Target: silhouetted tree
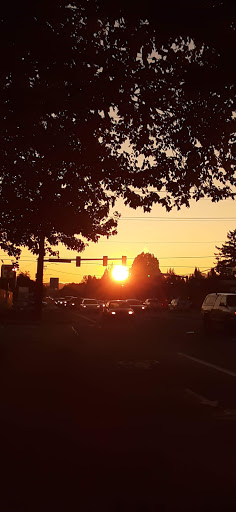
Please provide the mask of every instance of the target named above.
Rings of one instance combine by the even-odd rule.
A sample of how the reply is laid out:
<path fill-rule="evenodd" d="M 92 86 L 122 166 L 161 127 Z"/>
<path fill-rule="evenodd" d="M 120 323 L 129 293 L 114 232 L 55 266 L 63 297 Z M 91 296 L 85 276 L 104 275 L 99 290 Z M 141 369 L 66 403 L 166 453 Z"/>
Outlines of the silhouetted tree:
<path fill-rule="evenodd" d="M 186 296 L 188 292 L 187 290 L 187 286 L 185 281 L 184 278 L 176 274 L 174 270 L 170 268 L 167 272 L 166 276 L 165 277 L 165 281 L 166 295 L 169 300 L 173 298 L 184 297 Z"/>
<path fill-rule="evenodd" d="M 0 205 L 1 209 L 0 246 L 11 255 L 24 245 L 38 256 L 37 282 L 40 291 L 42 287 L 43 259 L 46 249 L 61 243 L 73 250 L 82 251 L 87 241 L 97 241 L 100 235 L 110 236 L 116 232 L 116 217 L 109 218 L 109 210 L 120 195 L 133 209 L 141 205 L 148 212 L 157 201 L 169 210 L 174 206 L 188 205 L 191 196 L 198 199 L 206 195 L 215 201 L 231 195 L 230 187 L 233 183 L 233 103 L 234 93 L 233 54 L 235 35 L 232 11 L 227 1 L 201 2 L 192 10 L 187 1 L 162 3 L 150 2 L 138 2 L 134 10 L 124 1 L 111 4 L 104 0 L 80 0 L 79 5 L 53 1 L 49 2 L 21 2 L 12 9 L 12 4 L 5 2 L 1 10 L 1 32 L 3 52 L 1 62 L 1 82 L 2 113 L 0 129 L 1 145 Z M 129 143 L 129 150 L 123 151 L 125 143 Z"/>
<path fill-rule="evenodd" d="M 214 267 L 208 272 L 207 277 L 209 279 L 213 279 L 217 278 L 217 274 Z"/>
<path fill-rule="evenodd" d="M 159 261 L 154 255 L 150 253 L 146 253 L 142 252 L 134 260 L 130 270 L 130 283 L 135 295 L 141 298 L 146 298 L 150 296 L 162 296 L 162 282 L 164 279 L 161 273 L 159 266 Z"/>
<path fill-rule="evenodd" d="M 216 270 L 219 275 L 223 277 L 232 277 L 236 276 L 236 229 L 227 233 L 227 240 L 221 247 L 215 246 L 219 254 L 215 253 L 217 263 Z"/>
<path fill-rule="evenodd" d="M 152 254 L 150 253 L 146 253 L 142 252 L 142 253 L 135 257 L 131 267 L 131 273 L 132 279 L 138 280 L 139 281 L 143 279 L 143 278 L 147 278 L 152 279 L 161 275 L 161 272 L 159 266 L 159 262 L 157 258 Z"/>
<path fill-rule="evenodd" d="M 27 272 L 20 272 L 18 276 L 17 275 L 16 285 L 16 289 L 15 293 L 17 296 L 19 288 L 20 287 L 25 287 L 29 288 L 30 292 L 34 292 L 35 290 L 35 281 L 31 280 L 29 272 L 25 271 Z"/>
<path fill-rule="evenodd" d="M 20 286 L 28 286 L 31 281 L 29 272 L 25 271 L 26 272 L 20 272 L 17 277 L 17 285 Z"/>

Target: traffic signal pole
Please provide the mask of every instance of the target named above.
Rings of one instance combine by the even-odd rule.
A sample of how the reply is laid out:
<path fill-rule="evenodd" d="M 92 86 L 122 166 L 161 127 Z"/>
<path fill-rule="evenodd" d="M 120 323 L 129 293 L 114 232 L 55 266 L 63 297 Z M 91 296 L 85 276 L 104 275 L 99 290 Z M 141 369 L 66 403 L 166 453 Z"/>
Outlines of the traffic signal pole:
<path fill-rule="evenodd" d="M 108 258 L 110 262 L 111 261 L 121 261 L 123 266 L 125 264 L 127 259 L 126 256 L 122 256 L 121 258 L 112 258 L 105 256 L 102 257 L 104 258 L 82 258 L 78 256 L 79 257 L 67 259 L 63 258 L 54 258 L 44 259 L 45 262 L 71 263 L 71 262 L 75 261 L 77 264 L 78 258 L 80 262 L 87 261 L 102 261 L 108 263 Z M 79 266 L 81 265 L 76 265 Z M 108 265 L 103 265 L 106 266 Z M 106 261 L 105 259 L 106 257 Z"/>

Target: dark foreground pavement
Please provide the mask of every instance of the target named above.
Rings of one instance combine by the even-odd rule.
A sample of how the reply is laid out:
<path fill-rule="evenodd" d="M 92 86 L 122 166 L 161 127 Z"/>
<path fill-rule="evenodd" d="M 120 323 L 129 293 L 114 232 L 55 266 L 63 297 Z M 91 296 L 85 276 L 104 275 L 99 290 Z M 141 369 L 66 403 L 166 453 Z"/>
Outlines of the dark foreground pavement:
<path fill-rule="evenodd" d="M 233 339 L 224 340 L 221 336 L 207 340 L 201 332 L 198 316 L 159 316 L 136 322 L 129 326 L 102 327 L 97 320 L 90 320 L 59 311 L 46 317 L 40 325 L 9 325 L 0 327 L 0 370 L 1 480 L 0 510 L 18 512 L 59 510 L 104 511 L 162 511 L 235 510 L 236 502 L 236 392 L 236 344 Z"/>

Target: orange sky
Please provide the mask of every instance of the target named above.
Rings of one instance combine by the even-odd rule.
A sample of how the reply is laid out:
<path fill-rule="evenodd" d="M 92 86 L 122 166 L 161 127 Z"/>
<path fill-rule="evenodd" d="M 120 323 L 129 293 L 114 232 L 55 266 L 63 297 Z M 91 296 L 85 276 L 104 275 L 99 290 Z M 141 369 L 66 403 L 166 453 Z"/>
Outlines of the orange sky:
<path fill-rule="evenodd" d="M 235 201 L 230 199 L 214 204 L 209 199 L 202 199 L 198 203 L 192 202 L 191 207 L 168 213 L 160 206 L 156 205 L 150 214 L 144 214 L 141 209 L 134 210 L 124 206 L 122 202 L 117 203 L 116 208 L 122 215 L 118 227 L 118 235 L 107 240 L 104 236 L 97 244 L 92 243 L 81 255 L 82 258 L 101 258 L 104 254 L 111 258 L 126 255 L 128 266 L 132 265 L 133 258 L 142 252 L 149 252 L 153 254 L 159 259 L 161 272 L 166 272 L 170 267 L 175 269 L 176 273 L 184 275 L 192 273 L 196 265 L 202 271 L 214 265 L 215 245 L 222 245 L 226 239 L 228 231 L 236 229 L 236 214 Z M 51 277 L 59 277 L 60 282 L 80 282 L 84 275 L 90 274 L 99 277 L 104 273 L 102 262 L 81 263 L 80 269 L 76 267 L 75 262 L 62 264 L 45 262 L 44 283 L 48 283 Z M 20 263 L 20 271 L 30 271 L 31 278 L 35 279 L 36 267 L 36 257 L 27 250 L 23 248 Z M 66 250 L 64 246 L 59 246 L 60 258 L 75 258 L 77 253 Z M 1 251 L 1 258 L 5 264 L 10 262 L 10 258 Z M 195 218 L 205 218 L 205 220 L 187 220 Z"/>

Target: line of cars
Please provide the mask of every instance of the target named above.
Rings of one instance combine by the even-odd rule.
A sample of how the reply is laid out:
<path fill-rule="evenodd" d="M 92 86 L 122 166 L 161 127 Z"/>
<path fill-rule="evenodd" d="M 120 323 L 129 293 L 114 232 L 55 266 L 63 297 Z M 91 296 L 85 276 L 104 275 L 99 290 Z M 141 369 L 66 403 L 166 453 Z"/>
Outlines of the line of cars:
<path fill-rule="evenodd" d="M 173 299 L 169 304 L 166 299 L 148 298 L 143 302 L 135 298 L 129 298 L 121 300 L 116 299 L 108 300 L 103 300 L 92 298 L 80 298 L 72 296 L 58 297 L 54 301 L 57 306 L 62 307 L 67 307 L 89 313 L 103 311 L 106 315 L 106 311 L 110 309 L 110 304 L 115 303 L 119 304 L 121 309 L 125 309 L 125 305 L 130 307 L 135 314 L 147 312 L 156 312 L 164 310 L 172 310 L 185 311 L 189 310 L 191 306 L 191 302 L 186 299 Z M 115 316 L 114 311 L 112 316 Z"/>
<path fill-rule="evenodd" d="M 72 309 L 78 310 L 82 313 L 102 313 L 104 318 L 133 318 L 137 315 L 143 314 L 147 312 L 156 312 L 164 310 L 186 312 L 190 310 L 192 305 L 189 299 L 180 298 L 172 299 L 170 303 L 166 300 L 161 300 L 154 298 L 147 299 L 143 302 L 137 299 L 113 300 L 103 300 L 92 298 L 80 298 L 72 296 L 66 296 L 53 299 L 55 304 L 59 307 L 68 307 Z M 217 292 L 208 294 L 205 298 L 201 307 L 201 314 L 205 331 L 209 332 L 223 326 L 226 329 L 232 330 L 236 333 L 236 293 Z"/>
<path fill-rule="evenodd" d="M 85 313 L 97 313 L 102 312 L 110 314 L 110 310 L 114 311 L 113 312 L 113 317 L 116 313 L 119 314 L 120 310 L 125 314 L 126 310 L 132 310 L 132 314 L 134 313 L 143 312 L 148 308 L 142 301 L 135 299 L 118 300 L 116 299 L 107 301 L 91 298 L 64 297 L 60 297 L 55 299 L 54 303 L 59 307 L 68 307 L 72 309 L 78 310 Z"/>

